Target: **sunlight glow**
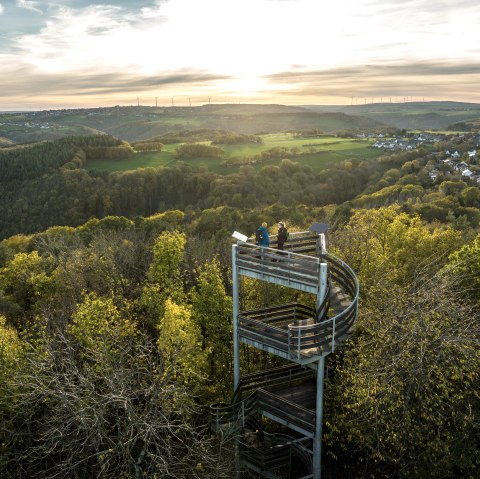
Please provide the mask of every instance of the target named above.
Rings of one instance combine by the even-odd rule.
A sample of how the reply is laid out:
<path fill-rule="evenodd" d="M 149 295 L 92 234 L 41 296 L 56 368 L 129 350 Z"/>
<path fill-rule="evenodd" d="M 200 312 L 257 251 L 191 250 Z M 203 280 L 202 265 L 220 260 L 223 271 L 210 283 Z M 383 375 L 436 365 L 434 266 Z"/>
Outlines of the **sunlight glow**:
<path fill-rule="evenodd" d="M 217 95 L 272 101 L 278 93 L 278 102 L 320 98 L 345 98 L 354 95 L 376 95 L 377 91 L 395 93 L 406 76 L 398 66 L 431 63 L 453 64 L 452 71 L 437 73 L 436 80 L 446 93 L 453 91 L 451 83 L 454 74 L 457 81 L 466 80 L 458 89 L 466 92 L 478 77 L 477 69 L 480 40 L 480 4 L 467 0 L 459 8 L 434 8 L 425 0 L 387 3 L 379 0 L 343 0 L 339 3 L 311 0 L 158 0 L 150 7 L 127 11 L 119 5 L 97 4 L 76 8 L 51 4 L 48 16 L 36 12 L 42 2 L 18 1 L 18 10 L 33 18 L 44 18 L 41 28 L 34 33 L 17 34 L 12 52 L 0 49 L 2 72 L 22 72 L 20 80 L 36 95 L 54 95 L 46 78 L 50 75 L 67 97 L 77 89 L 93 99 L 100 90 L 111 98 L 121 97 L 123 80 L 125 96 L 138 79 L 138 92 L 150 95 Z M 363 71 L 360 79 L 353 74 L 371 66 L 379 69 L 393 66 L 389 74 L 397 77 L 379 76 Z M 424 89 L 432 79 L 421 78 L 410 68 L 410 81 Z M 19 85 L 7 90 L 11 80 L 4 75 L 0 82 L 0 100 Z M 457 68 L 463 63 L 473 64 L 472 78 Z M 111 79 L 109 84 L 103 84 L 102 75 Z M 0 5 L 3 20 L 8 11 Z M 119 80 L 115 85 L 112 78 L 116 75 Z M 98 87 L 91 84 L 98 77 Z M 424 95 L 433 89 L 427 87 Z"/>

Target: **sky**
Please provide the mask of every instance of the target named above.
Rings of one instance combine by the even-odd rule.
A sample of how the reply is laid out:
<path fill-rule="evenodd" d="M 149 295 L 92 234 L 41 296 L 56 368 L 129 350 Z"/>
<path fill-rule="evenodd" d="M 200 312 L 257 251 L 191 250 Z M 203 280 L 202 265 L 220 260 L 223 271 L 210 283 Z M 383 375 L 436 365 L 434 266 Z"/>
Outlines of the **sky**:
<path fill-rule="evenodd" d="M 114 106 L 121 105 L 195 106 L 207 103 L 272 103 L 289 105 L 342 104 L 346 105 L 379 102 L 427 101 L 442 100 L 480 102 L 480 0 L 231 0 L 106 0 L 97 3 L 87 0 L 48 1 L 22 0 L 0 0 L 0 111 Z"/>

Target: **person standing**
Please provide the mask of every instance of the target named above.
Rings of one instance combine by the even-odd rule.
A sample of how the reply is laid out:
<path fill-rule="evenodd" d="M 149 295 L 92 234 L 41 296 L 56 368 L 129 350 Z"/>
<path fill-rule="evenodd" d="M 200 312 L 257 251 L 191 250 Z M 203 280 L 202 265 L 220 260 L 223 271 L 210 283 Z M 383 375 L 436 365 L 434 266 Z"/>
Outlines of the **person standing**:
<path fill-rule="evenodd" d="M 284 250 L 284 243 L 287 241 L 288 237 L 288 233 L 284 223 L 279 221 L 278 225 L 277 242 L 277 249 L 280 250 Z"/>
<path fill-rule="evenodd" d="M 256 232 L 256 241 L 258 246 L 269 247 L 270 244 L 268 231 L 267 228 L 267 223 L 263 222 Z"/>

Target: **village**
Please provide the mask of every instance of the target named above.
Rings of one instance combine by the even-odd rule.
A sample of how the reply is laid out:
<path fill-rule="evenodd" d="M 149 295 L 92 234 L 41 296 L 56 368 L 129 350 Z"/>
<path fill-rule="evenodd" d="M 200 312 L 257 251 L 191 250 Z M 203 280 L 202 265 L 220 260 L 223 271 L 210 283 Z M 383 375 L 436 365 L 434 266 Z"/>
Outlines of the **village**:
<path fill-rule="evenodd" d="M 474 133 L 443 133 L 421 132 L 408 135 L 386 138 L 385 135 L 372 133 L 368 134 L 356 135 L 359 137 L 377 139 L 371 146 L 388 152 L 401 151 L 411 151 L 428 146 L 436 160 L 427 162 L 425 169 L 432 182 L 443 181 L 447 179 L 461 180 L 472 186 L 480 186 L 480 134 Z M 452 145 L 445 149 L 437 150 L 437 146 L 442 146 L 446 144 Z"/>

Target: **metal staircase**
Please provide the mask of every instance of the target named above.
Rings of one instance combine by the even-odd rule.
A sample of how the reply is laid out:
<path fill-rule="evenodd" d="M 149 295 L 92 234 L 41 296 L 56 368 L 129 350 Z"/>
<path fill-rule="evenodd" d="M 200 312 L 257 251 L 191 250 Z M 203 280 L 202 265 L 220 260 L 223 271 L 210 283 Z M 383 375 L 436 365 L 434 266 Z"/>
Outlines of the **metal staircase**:
<path fill-rule="evenodd" d="M 284 251 L 262 247 L 246 242 L 239 242 L 232 247 L 233 284 L 234 376 L 234 395 L 230 404 L 215 404 L 211 406 L 212 429 L 218 433 L 235 438 L 237 477 L 242 477 L 242 470 L 248 469 L 266 478 L 274 479 L 283 477 L 321 479 L 321 445 L 325 357 L 341 345 L 350 334 L 357 316 L 359 288 L 357 278 L 348 265 L 326 252 L 324 236 L 308 232 L 291 234 Z M 295 302 L 247 311 L 239 311 L 239 279 L 242 275 L 315 295 L 315 308 Z M 248 375 L 240 375 L 240 342 L 289 361 L 287 365 Z M 283 426 L 282 434 L 263 432 L 260 417 L 268 418 L 271 423 Z M 276 246 L 274 236 L 271 245 Z"/>

